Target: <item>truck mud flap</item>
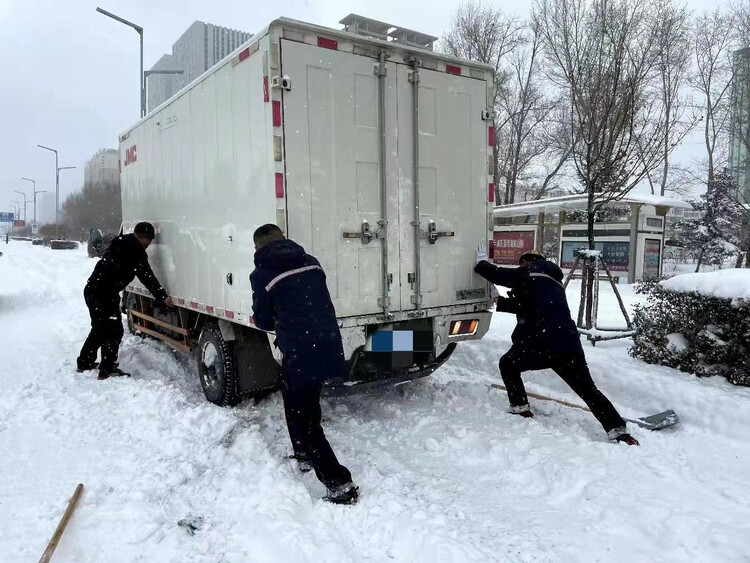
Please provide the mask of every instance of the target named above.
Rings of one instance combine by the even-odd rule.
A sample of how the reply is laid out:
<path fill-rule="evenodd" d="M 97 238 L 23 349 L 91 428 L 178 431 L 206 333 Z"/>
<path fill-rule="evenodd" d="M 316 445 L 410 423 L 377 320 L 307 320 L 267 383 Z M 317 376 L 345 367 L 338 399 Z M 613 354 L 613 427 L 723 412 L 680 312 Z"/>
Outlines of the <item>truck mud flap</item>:
<path fill-rule="evenodd" d="M 445 350 L 431 362 L 427 364 L 417 365 L 410 368 L 388 373 L 383 377 L 374 379 L 370 378 L 357 380 L 355 372 L 357 367 L 356 357 L 352 362 L 351 377 L 355 378 L 344 382 L 331 380 L 324 382 L 320 395 L 332 397 L 365 393 L 386 386 L 394 385 L 425 377 L 431 374 L 446 362 L 455 350 L 457 343 L 449 343 Z"/>

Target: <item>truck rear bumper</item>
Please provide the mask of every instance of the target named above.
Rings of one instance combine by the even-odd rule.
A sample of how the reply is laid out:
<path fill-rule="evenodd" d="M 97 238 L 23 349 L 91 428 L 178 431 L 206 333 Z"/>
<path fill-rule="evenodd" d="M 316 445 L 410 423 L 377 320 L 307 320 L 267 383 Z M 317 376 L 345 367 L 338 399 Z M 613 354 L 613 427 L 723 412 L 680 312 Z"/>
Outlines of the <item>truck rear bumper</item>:
<path fill-rule="evenodd" d="M 352 359 L 349 377 L 347 381 L 333 380 L 328 380 L 324 382 L 321 392 L 322 396 L 341 396 L 365 393 L 375 389 L 407 382 L 416 379 L 428 376 L 445 363 L 458 345 L 454 342 L 447 345 L 445 350 L 432 361 L 414 366 L 393 371 L 384 377 L 383 371 L 379 369 L 369 370 L 366 364 L 365 353 L 361 350 L 357 351 Z"/>

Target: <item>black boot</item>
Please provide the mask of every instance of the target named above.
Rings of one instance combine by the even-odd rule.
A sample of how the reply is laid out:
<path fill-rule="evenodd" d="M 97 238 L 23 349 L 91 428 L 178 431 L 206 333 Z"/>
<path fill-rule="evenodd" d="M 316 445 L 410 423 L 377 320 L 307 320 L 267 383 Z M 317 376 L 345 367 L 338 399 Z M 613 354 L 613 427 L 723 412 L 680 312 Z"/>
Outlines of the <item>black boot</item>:
<path fill-rule="evenodd" d="M 331 488 L 327 488 L 327 494 L 322 500 L 336 504 L 341 504 L 352 505 L 356 503 L 358 499 L 358 487 L 355 486 L 350 482 L 343 485 Z"/>
<path fill-rule="evenodd" d="M 625 433 L 616 437 L 614 440 L 617 443 L 624 443 L 630 446 L 640 446 L 639 442 L 631 434 Z"/>
<path fill-rule="evenodd" d="M 80 361 L 78 358 L 77 363 L 77 373 L 81 373 L 85 371 L 90 371 L 95 369 L 99 366 L 99 362 L 94 362 L 90 364 L 85 364 Z"/>
<path fill-rule="evenodd" d="M 130 377 L 131 374 L 123 371 L 119 367 L 115 367 L 109 370 L 99 370 L 98 380 L 104 380 L 110 377 L 122 376 L 126 377 Z"/>

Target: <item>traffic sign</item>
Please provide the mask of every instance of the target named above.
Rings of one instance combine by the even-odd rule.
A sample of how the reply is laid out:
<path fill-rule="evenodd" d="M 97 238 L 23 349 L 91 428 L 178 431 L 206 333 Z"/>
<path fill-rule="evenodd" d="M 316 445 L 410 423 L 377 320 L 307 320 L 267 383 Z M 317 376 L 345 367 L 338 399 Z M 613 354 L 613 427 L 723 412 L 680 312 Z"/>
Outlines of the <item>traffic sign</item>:
<path fill-rule="evenodd" d="M 15 218 L 15 214 L 12 212 L 0 212 L 0 222 L 8 222 L 12 223 L 13 222 Z"/>

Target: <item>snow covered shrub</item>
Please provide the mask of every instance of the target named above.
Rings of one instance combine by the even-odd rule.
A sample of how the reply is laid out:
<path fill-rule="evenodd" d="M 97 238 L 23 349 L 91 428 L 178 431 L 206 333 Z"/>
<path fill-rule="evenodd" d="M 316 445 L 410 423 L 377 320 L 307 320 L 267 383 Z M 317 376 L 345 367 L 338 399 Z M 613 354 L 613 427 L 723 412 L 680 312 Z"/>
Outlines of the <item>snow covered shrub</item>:
<path fill-rule="evenodd" d="M 647 362 L 669 366 L 701 376 L 721 375 L 735 385 L 750 385 L 750 300 L 714 297 L 693 291 L 686 292 L 666 289 L 656 280 L 640 283 L 636 292 L 648 295 L 648 302 L 642 306 L 636 306 L 634 318 L 635 333 L 630 354 Z"/>

